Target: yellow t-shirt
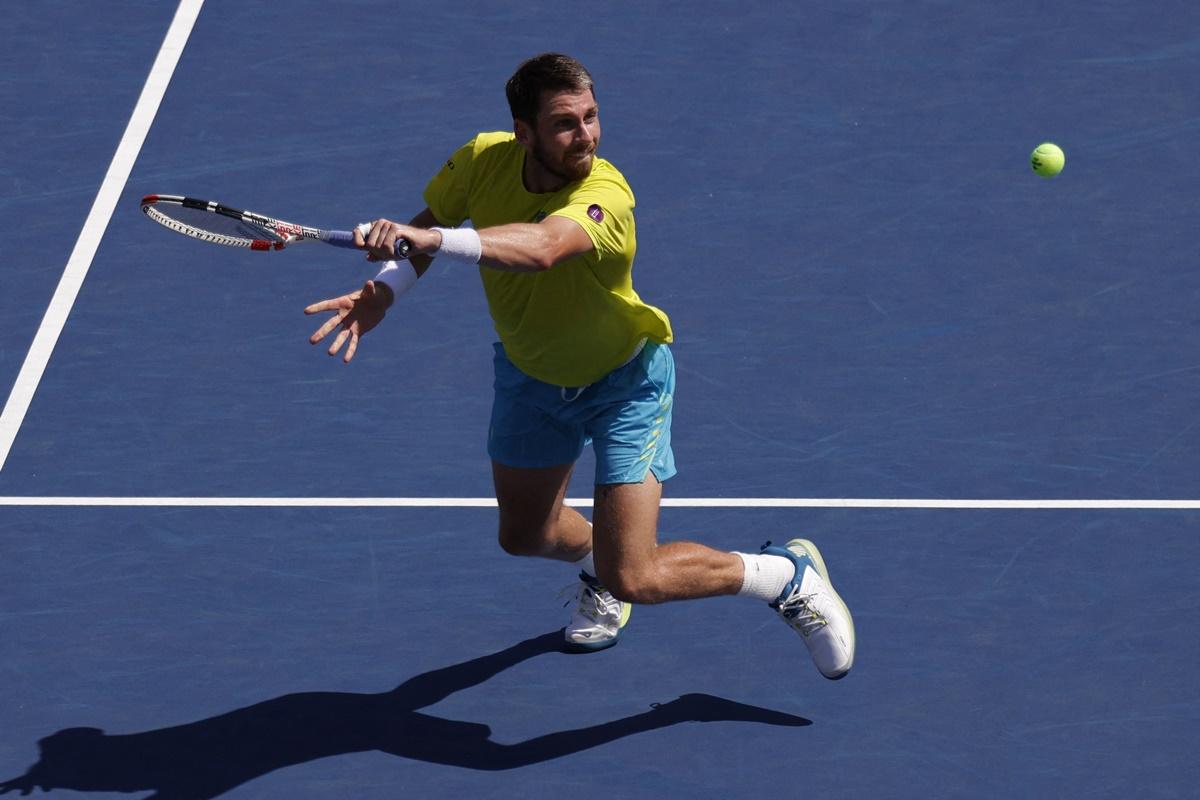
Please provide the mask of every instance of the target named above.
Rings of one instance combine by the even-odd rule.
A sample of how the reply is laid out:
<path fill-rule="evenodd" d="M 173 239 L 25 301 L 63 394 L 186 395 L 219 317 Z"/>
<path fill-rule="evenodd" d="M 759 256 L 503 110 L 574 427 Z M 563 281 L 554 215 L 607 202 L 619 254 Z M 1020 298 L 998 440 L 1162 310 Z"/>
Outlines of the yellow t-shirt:
<path fill-rule="evenodd" d="M 469 218 L 476 229 L 518 222 L 536 223 L 548 216 L 562 216 L 580 223 L 591 239 L 595 249 L 537 273 L 512 273 L 481 267 L 480 272 L 494 324 L 509 360 L 526 374 L 546 383 L 567 387 L 589 385 L 626 362 L 641 341 L 672 342 L 669 318 L 660 310 L 641 301 L 632 285 L 631 269 L 636 249 L 633 194 L 621 173 L 607 161 L 595 157 L 590 176 L 553 193 L 537 194 L 526 191 L 521 177 L 526 151 L 511 132 L 481 133 L 453 154 L 429 183 L 423 197 L 435 217 L 443 224 L 457 226 Z"/>

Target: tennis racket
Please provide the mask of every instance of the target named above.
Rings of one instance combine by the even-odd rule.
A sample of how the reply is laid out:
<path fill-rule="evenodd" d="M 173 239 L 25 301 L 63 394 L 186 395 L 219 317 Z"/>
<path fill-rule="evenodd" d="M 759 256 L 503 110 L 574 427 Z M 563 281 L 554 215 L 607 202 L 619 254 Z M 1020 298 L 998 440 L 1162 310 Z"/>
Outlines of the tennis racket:
<path fill-rule="evenodd" d="M 308 241 L 320 241 L 339 247 L 357 249 L 352 231 L 326 230 L 290 223 L 255 213 L 226 206 L 219 203 L 172 195 L 148 195 L 141 200 L 141 209 L 148 218 L 173 231 L 205 242 L 262 251 L 282 249 L 293 243 Z M 406 258 L 410 244 L 401 238 L 395 244 L 396 258 Z M 364 223 L 356 227 L 365 236 L 370 231 L 371 223 Z"/>

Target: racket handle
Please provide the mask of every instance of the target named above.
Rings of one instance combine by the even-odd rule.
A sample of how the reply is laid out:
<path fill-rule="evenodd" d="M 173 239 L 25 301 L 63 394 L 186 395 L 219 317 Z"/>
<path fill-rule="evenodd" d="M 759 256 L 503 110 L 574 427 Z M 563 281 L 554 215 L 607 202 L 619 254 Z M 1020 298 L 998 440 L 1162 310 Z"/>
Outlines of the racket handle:
<path fill-rule="evenodd" d="M 329 244 L 340 247 L 352 249 L 359 249 L 354 240 L 354 235 L 352 231 L 342 231 L 334 230 L 328 232 L 328 237 L 325 241 Z M 398 239 L 395 244 L 395 258 L 402 259 L 407 257 L 411 244 L 405 239 Z M 370 230 L 370 223 L 364 223 L 356 228 L 365 236 Z"/>
<path fill-rule="evenodd" d="M 325 240 L 328 244 L 345 248 L 357 249 L 352 231 L 345 231 L 333 230 L 328 232 L 328 238 Z"/>

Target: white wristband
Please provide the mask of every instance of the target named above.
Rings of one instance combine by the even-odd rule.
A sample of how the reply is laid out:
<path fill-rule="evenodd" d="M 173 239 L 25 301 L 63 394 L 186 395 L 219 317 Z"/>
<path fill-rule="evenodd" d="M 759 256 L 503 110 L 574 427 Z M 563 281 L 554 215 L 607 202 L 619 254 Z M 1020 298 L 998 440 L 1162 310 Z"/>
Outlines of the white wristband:
<path fill-rule="evenodd" d="M 436 227 L 430 229 L 439 231 L 442 237 L 442 243 L 433 255 L 443 256 L 477 265 L 481 259 L 482 251 L 481 239 L 477 231 L 471 228 L 456 228 L 452 229 Z"/>
<path fill-rule="evenodd" d="M 417 281 L 419 277 L 411 263 L 404 261 L 402 266 L 398 261 L 388 261 L 374 279 L 377 282 L 386 284 L 392 290 L 394 299 L 408 291 Z"/>

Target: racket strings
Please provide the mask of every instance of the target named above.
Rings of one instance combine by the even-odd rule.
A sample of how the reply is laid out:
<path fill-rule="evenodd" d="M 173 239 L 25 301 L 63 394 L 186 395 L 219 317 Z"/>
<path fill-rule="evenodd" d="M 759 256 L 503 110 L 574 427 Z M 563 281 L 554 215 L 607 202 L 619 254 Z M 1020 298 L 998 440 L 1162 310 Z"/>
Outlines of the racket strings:
<path fill-rule="evenodd" d="M 243 220 L 181 206 L 164 206 L 171 211 L 167 214 L 163 207 L 151 204 L 142 207 L 148 217 L 171 230 L 210 243 L 255 249 L 269 249 L 286 243 L 291 237 L 282 236 L 270 229 L 255 226 Z"/>

